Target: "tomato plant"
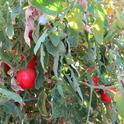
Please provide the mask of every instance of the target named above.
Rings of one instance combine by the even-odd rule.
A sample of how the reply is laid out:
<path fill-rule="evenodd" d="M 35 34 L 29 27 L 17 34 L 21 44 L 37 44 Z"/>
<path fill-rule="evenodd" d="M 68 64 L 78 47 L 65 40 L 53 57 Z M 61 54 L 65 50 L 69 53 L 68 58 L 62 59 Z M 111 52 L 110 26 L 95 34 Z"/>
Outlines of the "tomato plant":
<path fill-rule="evenodd" d="M 5 0 L 0 0 L 0 96 L 0 123 L 6 123 L 10 124 L 13 123 L 56 124 L 67 123 L 72 124 L 93 123 L 97 124 L 106 123 L 104 124 L 112 123 L 114 124 L 119 123 L 123 123 L 124 117 L 124 77 L 124 51 L 123 53 L 124 45 L 124 9 L 123 0 L 116 1 L 112 0 Z"/>

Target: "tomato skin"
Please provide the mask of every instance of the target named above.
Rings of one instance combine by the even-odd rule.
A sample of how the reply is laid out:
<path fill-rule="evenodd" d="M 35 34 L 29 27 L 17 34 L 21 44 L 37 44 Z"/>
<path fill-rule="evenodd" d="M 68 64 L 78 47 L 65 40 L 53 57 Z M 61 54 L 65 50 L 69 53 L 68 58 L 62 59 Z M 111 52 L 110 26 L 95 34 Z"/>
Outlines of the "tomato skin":
<path fill-rule="evenodd" d="M 94 86 L 98 86 L 98 82 L 100 78 L 97 76 L 93 76 L 92 79 L 94 83 Z"/>
<path fill-rule="evenodd" d="M 111 103 L 112 101 L 111 97 L 106 93 L 102 90 L 101 93 L 101 98 L 104 103 Z"/>
<path fill-rule="evenodd" d="M 34 54 L 33 57 L 28 61 L 30 62 L 28 62 L 26 67 L 28 68 L 35 69 L 35 68 L 37 64 L 37 58 Z"/>
<path fill-rule="evenodd" d="M 4 64 L 4 71 L 7 76 L 8 76 L 8 72 L 10 69 L 9 65 L 5 63 Z"/>
<path fill-rule="evenodd" d="M 34 84 L 35 86 L 36 75 L 36 71 L 32 69 L 28 68 L 26 69 L 20 70 L 18 71 L 16 76 L 16 80 L 20 87 L 24 89 L 29 89 L 33 88 Z"/>

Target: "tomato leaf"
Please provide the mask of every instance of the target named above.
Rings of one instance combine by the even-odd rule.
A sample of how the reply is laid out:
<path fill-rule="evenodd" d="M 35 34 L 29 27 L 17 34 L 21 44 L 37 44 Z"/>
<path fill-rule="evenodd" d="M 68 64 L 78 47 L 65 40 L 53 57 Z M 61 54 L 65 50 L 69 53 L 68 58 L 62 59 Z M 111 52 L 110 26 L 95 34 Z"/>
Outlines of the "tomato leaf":
<path fill-rule="evenodd" d="M 36 54 L 39 49 L 41 45 L 41 43 L 45 42 L 45 40 L 48 35 L 47 30 L 45 30 L 42 35 L 41 35 L 37 41 L 35 46 L 34 49 L 34 53 Z"/>
<path fill-rule="evenodd" d="M 32 4 L 33 5 L 40 9 L 42 12 L 50 15 L 56 15 L 60 13 L 66 9 L 67 9 L 68 5 L 68 3 L 64 0 L 53 0 L 55 1 L 47 0 L 31 0 Z"/>
<path fill-rule="evenodd" d="M 47 95 L 45 92 L 46 91 L 42 91 L 39 95 L 37 104 L 40 112 L 41 112 L 42 115 L 47 116 L 48 114 L 46 107 L 46 103 Z"/>
<path fill-rule="evenodd" d="M 6 96 L 8 99 L 13 100 L 21 104 L 23 103 L 23 101 L 21 97 L 17 94 L 13 92 L 9 91 L 5 89 L 0 88 L 0 92 L 1 94 Z"/>

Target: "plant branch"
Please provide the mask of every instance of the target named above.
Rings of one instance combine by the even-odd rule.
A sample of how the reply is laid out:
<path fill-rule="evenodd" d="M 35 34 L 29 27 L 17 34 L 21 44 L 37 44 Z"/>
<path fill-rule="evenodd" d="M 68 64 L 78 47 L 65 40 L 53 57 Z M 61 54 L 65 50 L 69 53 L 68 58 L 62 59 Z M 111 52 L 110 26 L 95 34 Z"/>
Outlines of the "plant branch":
<path fill-rule="evenodd" d="M 90 113 L 92 100 L 93 90 L 93 88 L 89 89 L 91 90 L 90 93 L 90 97 L 89 106 L 88 113 L 87 117 L 86 124 L 88 124 L 89 120 Z"/>
<path fill-rule="evenodd" d="M 88 86 L 89 88 L 98 89 L 105 89 L 106 90 L 112 88 L 118 87 L 118 84 L 109 86 L 100 85 L 102 86 L 96 86 L 89 84 L 85 82 L 80 81 L 80 85 L 81 84 Z"/>

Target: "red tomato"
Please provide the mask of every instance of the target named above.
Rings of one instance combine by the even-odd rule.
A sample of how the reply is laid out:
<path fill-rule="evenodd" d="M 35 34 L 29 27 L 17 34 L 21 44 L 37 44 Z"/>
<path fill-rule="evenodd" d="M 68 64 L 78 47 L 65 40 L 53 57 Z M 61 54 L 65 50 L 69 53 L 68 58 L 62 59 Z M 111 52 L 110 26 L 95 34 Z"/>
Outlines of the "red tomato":
<path fill-rule="evenodd" d="M 30 61 L 29 59 L 29 62 L 28 62 L 26 67 L 28 68 L 35 69 L 35 68 L 37 64 L 37 58 L 34 54 L 33 56 Z"/>
<path fill-rule="evenodd" d="M 98 82 L 100 78 L 97 76 L 93 76 L 92 79 L 94 83 L 94 86 L 98 86 Z"/>
<path fill-rule="evenodd" d="M 101 93 L 101 98 L 104 103 L 111 103 L 112 101 L 111 97 L 106 93 L 102 90 Z"/>
<path fill-rule="evenodd" d="M 9 65 L 5 63 L 4 64 L 4 70 L 6 75 L 8 76 L 8 72 L 10 69 Z"/>
<path fill-rule="evenodd" d="M 29 69 L 19 70 L 17 73 L 16 78 L 17 82 L 21 88 L 26 89 L 30 89 L 34 86 L 36 78 L 36 71 L 32 69 L 28 68 Z"/>

